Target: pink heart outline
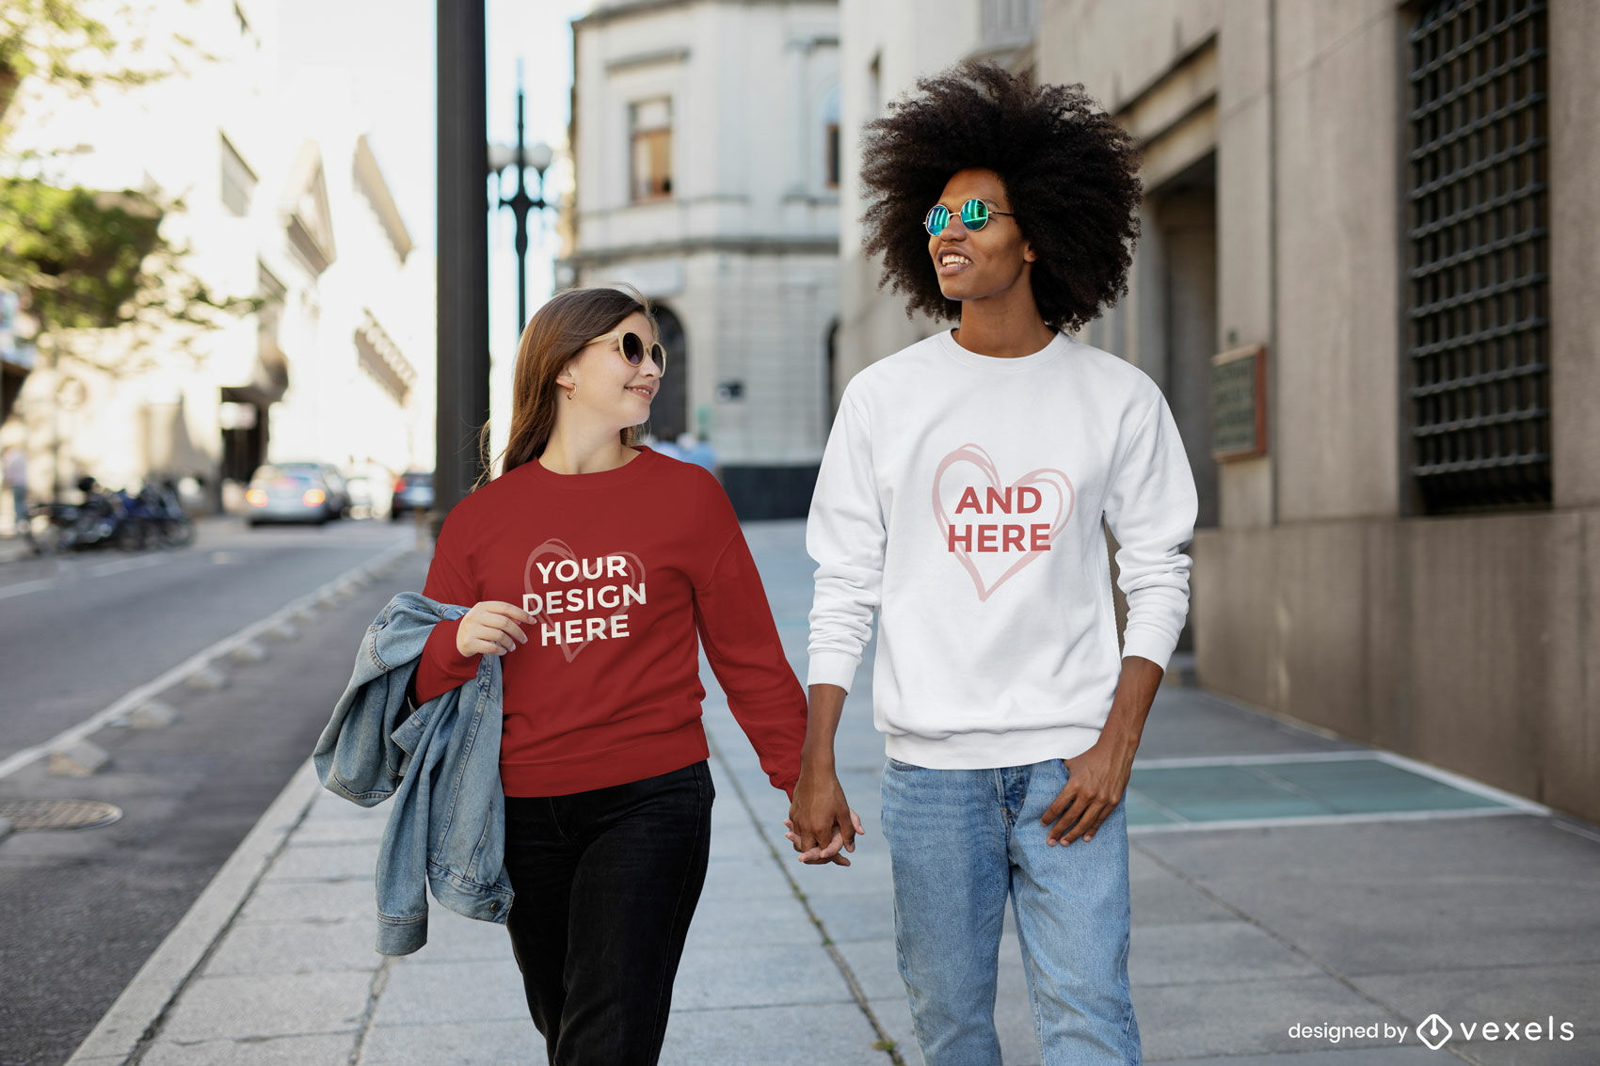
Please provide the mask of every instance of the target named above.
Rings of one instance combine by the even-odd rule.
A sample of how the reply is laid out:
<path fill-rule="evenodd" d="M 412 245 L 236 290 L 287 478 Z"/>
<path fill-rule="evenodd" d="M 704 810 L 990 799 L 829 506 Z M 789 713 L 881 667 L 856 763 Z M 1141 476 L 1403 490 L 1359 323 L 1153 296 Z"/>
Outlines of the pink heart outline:
<path fill-rule="evenodd" d="M 531 577 L 536 561 L 546 555 L 553 555 L 560 559 L 579 562 L 577 556 L 565 542 L 556 538 L 552 538 L 530 551 L 524 566 L 523 577 L 525 594 L 533 594 Z M 636 570 L 640 585 L 645 582 L 645 569 L 639 557 L 632 552 L 614 551 L 601 553 L 602 557 L 614 555 L 628 559 Z M 569 664 L 593 641 L 587 638 L 574 644 L 560 643 L 559 647 Z M 612 622 L 629 614 L 626 605 L 623 609 L 609 616 Z M 532 612 L 536 620 L 546 612 Z"/>
<path fill-rule="evenodd" d="M 1002 489 L 996 466 L 984 450 L 975 444 L 965 444 L 952 451 L 938 465 L 933 482 L 933 500 L 934 514 L 943 540 L 948 544 L 952 523 L 945 510 L 940 490 L 944 474 L 956 463 L 967 462 L 977 467 L 996 490 Z M 1040 468 L 1026 473 L 1010 485 L 1011 489 L 1036 485 L 1048 485 L 1058 491 L 1058 519 L 1051 527 L 1049 537 L 1052 543 L 1070 518 L 1075 506 L 1075 489 L 1070 479 L 1064 472 L 1051 468 Z M 966 548 L 956 548 L 954 553 L 973 581 L 980 601 L 984 602 L 1003 584 L 1043 552 L 1036 550 L 1025 553 L 992 584 L 987 586 Z M 1060 485 L 1051 479 L 1050 475 L 1060 479 Z"/>

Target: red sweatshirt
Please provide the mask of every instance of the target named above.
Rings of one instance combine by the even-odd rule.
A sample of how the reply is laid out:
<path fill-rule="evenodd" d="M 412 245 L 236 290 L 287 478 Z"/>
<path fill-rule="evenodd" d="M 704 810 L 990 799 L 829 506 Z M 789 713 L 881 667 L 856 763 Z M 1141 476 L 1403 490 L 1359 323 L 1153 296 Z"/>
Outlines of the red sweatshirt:
<path fill-rule="evenodd" d="M 638 457 L 611 471 L 560 475 L 531 460 L 469 494 L 451 510 L 441 528 L 423 595 L 466 608 L 486 599 L 510 602 L 536 616 L 523 630 L 529 639 L 502 657 L 504 723 L 500 767 L 504 794 L 517 797 L 561 795 L 634 781 L 674 770 L 709 757 L 702 721 L 697 631 L 735 717 L 753 744 L 773 785 L 793 794 L 806 723 L 806 697 L 783 651 L 759 575 L 725 491 L 708 471 L 640 447 Z M 456 644 L 459 621 L 438 622 L 426 645 L 413 684 L 423 703 L 474 677 L 480 656 L 461 656 Z"/>

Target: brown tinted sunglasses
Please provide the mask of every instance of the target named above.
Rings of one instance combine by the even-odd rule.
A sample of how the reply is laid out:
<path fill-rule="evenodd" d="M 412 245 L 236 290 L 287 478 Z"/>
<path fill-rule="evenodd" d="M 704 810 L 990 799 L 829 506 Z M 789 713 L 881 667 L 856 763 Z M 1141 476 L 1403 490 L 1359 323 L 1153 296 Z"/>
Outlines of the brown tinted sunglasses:
<path fill-rule="evenodd" d="M 664 347 L 658 342 L 652 342 L 647 347 L 642 337 L 632 330 L 620 330 L 613 333 L 596 338 L 588 343 L 592 344 L 602 341 L 613 341 L 616 349 L 630 365 L 637 367 L 641 365 L 647 352 L 655 363 L 659 373 L 664 374 L 666 369 L 666 353 Z"/>

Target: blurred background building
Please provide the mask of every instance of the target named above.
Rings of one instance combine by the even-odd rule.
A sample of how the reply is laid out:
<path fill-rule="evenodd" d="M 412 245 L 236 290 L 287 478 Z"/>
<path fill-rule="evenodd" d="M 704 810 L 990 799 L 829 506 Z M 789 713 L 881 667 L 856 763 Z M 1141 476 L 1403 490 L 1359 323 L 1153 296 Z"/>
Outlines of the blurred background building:
<path fill-rule="evenodd" d="M 120 24 L 113 5 L 82 5 L 120 37 L 182 42 L 171 57 L 118 51 L 111 59 L 173 72 L 146 85 L 101 85 L 88 97 L 39 77 L 23 79 L 5 116 L 9 130 L 1 155 L 9 173 L 36 176 L 54 186 L 78 186 L 161 205 L 160 234 L 181 251 L 180 269 L 215 297 L 254 297 L 259 309 L 213 316 L 219 328 L 197 331 L 178 316 L 142 330 L 131 327 L 54 330 L 21 367 L 9 368 L 0 432 L 28 449 L 32 494 L 39 500 L 66 491 L 85 473 L 115 487 L 166 476 L 181 479 L 191 508 L 237 509 L 242 483 L 267 460 L 314 459 L 375 476 L 433 462 L 432 260 L 421 237 L 407 228 L 355 105 L 349 73 L 293 68 L 303 24 L 285 21 L 280 5 L 256 0 L 198 0 L 191 4 L 150 4 L 139 23 Z"/>
<path fill-rule="evenodd" d="M 742 518 L 803 516 L 807 508 L 831 418 L 829 371 L 838 311 L 840 145 L 839 14 L 835 0 L 732 4 L 711 0 L 601 3 L 573 24 L 575 66 L 571 133 L 576 188 L 564 224 L 569 246 L 557 270 L 557 287 L 630 283 L 654 301 L 670 368 L 652 408 L 650 431 L 666 442 L 686 431 L 709 440 L 719 456 L 724 485 Z"/>
<path fill-rule="evenodd" d="M 1539 0 L 1344 0 L 1331 4 L 1259 0 L 842 0 L 841 319 L 836 387 L 859 367 L 934 331 L 875 289 L 876 267 L 859 254 L 859 128 L 921 75 L 968 56 L 988 56 L 1041 82 L 1082 82 L 1144 145 L 1144 227 L 1127 297 L 1080 338 L 1131 360 L 1163 387 L 1184 437 L 1200 492 L 1189 636 L 1199 683 L 1278 713 L 1450 769 L 1589 818 L 1600 817 L 1600 334 L 1600 259 L 1594 248 L 1600 190 L 1600 143 L 1593 137 L 1600 5 Z"/>

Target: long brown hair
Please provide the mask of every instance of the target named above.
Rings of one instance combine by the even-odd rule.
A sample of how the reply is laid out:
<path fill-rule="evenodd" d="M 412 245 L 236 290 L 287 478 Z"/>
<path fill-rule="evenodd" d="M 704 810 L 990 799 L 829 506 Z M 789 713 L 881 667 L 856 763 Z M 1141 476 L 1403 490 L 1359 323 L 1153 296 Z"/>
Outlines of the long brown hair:
<path fill-rule="evenodd" d="M 650 321 L 653 332 L 658 328 L 649 301 L 632 288 L 580 288 L 558 292 L 533 315 L 521 335 L 514 371 L 511 425 L 507 446 L 501 454 L 504 460 L 503 474 L 542 455 L 555 426 L 560 389 L 556 382 L 562 368 L 590 342 L 615 329 L 629 315 L 642 312 Z M 492 477 L 493 463 L 488 459 L 490 427 L 486 422 L 479 434 L 480 454 L 484 458 L 482 474 L 472 488 L 479 488 Z M 627 427 L 618 434 L 625 447 L 637 444 L 639 437 L 638 427 Z"/>

